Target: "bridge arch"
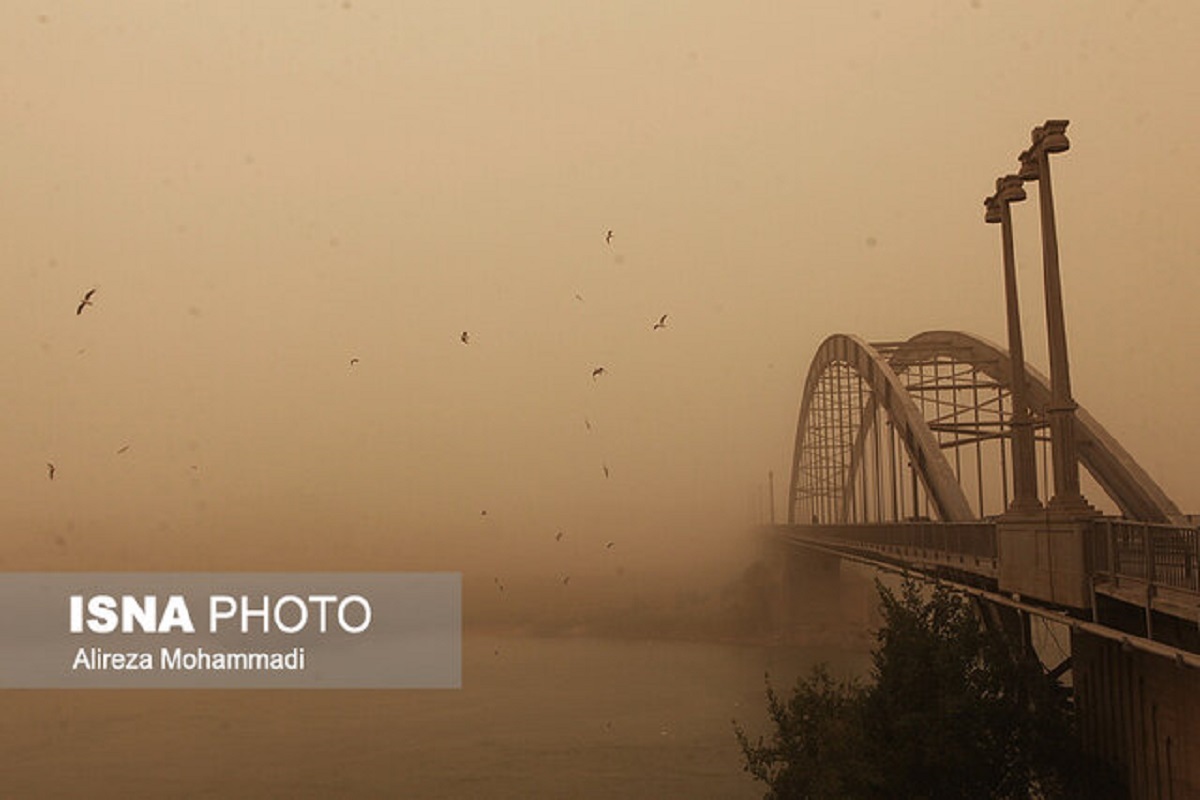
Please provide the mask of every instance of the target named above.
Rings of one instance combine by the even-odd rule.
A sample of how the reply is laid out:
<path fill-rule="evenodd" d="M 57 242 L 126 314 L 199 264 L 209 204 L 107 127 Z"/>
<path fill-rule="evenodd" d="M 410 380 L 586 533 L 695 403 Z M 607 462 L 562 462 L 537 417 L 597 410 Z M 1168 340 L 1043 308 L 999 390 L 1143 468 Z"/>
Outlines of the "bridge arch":
<path fill-rule="evenodd" d="M 1001 475 L 1005 474 L 1006 400 L 1010 402 L 1011 364 L 1006 351 L 979 336 L 953 331 L 929 331 L 900 342 L 870 344 L 856 335 L 836 334 L 825 339 L 814 356 L 806 378 L 797 427 L 789 494 L 788 523 L 843 523 L 868 517 L 872 494 L 875 512 L 890 513 L 892 519 L 921 518 L 923 510 L 943 521 L 967 521 L 984 515 L 984 481 L 980 444 L 989 440 L 999 453 Z M 1128 518 L 1153 522 L 1177 522 L 1184 519 L 1176 506 L 1118 442 L 1084 408 L 1078 408 L 1076 434 L 1081 463 Z M 1028 400 L 1033 418 L 1043 421 L 1050 395 L 1047 377 L 1030 368 L 1028 378 Z M 965 442 L 975 447 L 978 501 L 973 509 L 963 485 L 958 449 Z M 878 477 L 872 487 L 866 473 L 886 473 L 890 465 L 890 483 Z M 960 421 L 964 407 L 974 414 L 973 425 Z M 945 454 L 952 447 L 955 461 L 953 467 Z M 979 402 L 981 390 L 991 399 Z M 985 408 L 988 419 L 981 419 L 980 408 Z M 880 447 L 885 434 L 888 448 Z"/>

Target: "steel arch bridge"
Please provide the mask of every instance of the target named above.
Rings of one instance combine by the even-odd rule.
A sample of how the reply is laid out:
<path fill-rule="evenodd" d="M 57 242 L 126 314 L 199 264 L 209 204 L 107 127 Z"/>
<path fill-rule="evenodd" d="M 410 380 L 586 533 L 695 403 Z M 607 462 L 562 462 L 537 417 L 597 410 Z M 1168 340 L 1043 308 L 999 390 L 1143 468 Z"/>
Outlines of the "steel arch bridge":
<path fill-rule="evenodd" d="M 1022 658 L 1042 659 L 1032 640 L 1031 619 L 1069 627 L 1070 653 L 1046 673 L 1057 678 L 1069 670 L 1085 748 L 1119 770 L 1133 797 L 1160 797 L 1163 785 L 1178 786 L 1191 797 L 1200 789 L 1200 770 L 1171 767 L 1172 743 L 1187 742 L 1181 764 L 1200 763 L 1200 725 L 1195 722 L 1200 679 L 1200 530 L 1103 426 L 1082 407 L 1074 406 L 1074 442 L 1079 461 L 1095 482 L 1086 491 L 1115 514 L 1097 513 L 1084 502 L 1081 510 L 1012 503 L 1013 424 L 1031 421 L 1041 503 L 1051 497 L 1049 415 L 1054 412 L 1048 379 L 1026 365 L 1025 413 L 1013 413 L 1012 363 L 1006 350 L 975 335 L 933 330 L 903 341 L 870 343 L 855 335 L 833 334 L 820 345 L 807 373 L 796 431 L 786 524 L 770 524 L 768 542 L 779 559 L 783 630 L 790 624 L 789 609 L 836 605 L 839 564 L 845 559 L 944 582 L 977 601 L 982 623 L 1003 631 Z M 1028 466 L 1021 487 L 1028 489 Z"/>
<path fill-rule="evenodd" d="M 957 522 L 992 519 L 1007 508 L 1011 491 L 1009 439 L 1012 415 L 1011 366 L 1007 352 L 989 341 L 963 332 L 930 331 L 900 342 L 868 342 L 854 335 L 829 335 L 814 356 L 805 382 L 796 435 L 788 503 L 788 525 L 832 525 L 926 521 Z M 1106 429 L 1080 406 L 1077 410 L 1076 438 L 1080 461 L 1125 519 L 1180 526 L 1185 519 L 1175 504 Z M 1027 367 L 1029 409 L 1038 433 L 1042 501 L 1048 497 L 1048 437 L 1045 433 L 1050 390 L 1046 376 Z"/>

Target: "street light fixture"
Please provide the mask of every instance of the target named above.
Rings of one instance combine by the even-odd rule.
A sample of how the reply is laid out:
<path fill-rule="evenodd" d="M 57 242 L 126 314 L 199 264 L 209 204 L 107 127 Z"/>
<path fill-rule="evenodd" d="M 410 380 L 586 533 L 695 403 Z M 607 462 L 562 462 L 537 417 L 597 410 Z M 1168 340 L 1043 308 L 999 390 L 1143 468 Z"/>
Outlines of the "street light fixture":
<path fill-rule="evenodd" d="M 1068 120 L 1049 120 L 1031 131 L 1032 146 L 1021 153 L 1018 177 L 1026 181 L 1036 181 L 1039 185 L 1039 197 L 1045 292 L 1045 301 L 1050 362 L 1051 396 L 1047 409 L 1051 433 L 1054 486 L 1054 494 L 1046 507 L 1051 511 L 1069 517 L 1094 515 L 1096 511 L 1086 502 L 1080 491 L 1080 480 L 1075 433 L 1075 404 L 1071 393 L 1067 345 L 1049 160 L 1049 154 L 1068 151 L 1069 143 L 1065 133 Z"/>
<path fill-rule="evenodd" d="M 1037 494 L 1036 475 L 1036 460 L 1033 422 L 1029 410 L 1018 297 L 1010 204 L 1024 200 L 1026 196 L 1021 178 L 1016 175 L 1008 175 L 997 179 L 995 194 L 985 199 L 985 220 L 989 223 L 1000 223 L 1001 227 L 1011 379 L 1013 474 L 1014 498 L 1006 513 L 1015 516 L 1026 516 L 1043 510 Z"/>

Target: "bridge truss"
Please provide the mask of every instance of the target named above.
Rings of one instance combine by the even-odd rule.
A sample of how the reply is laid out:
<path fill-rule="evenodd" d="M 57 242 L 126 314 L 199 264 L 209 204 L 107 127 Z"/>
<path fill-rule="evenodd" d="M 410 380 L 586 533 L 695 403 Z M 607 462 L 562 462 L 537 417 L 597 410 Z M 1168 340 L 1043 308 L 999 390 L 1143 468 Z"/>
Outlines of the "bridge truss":
<path fill-rule="evenodd" d="M 918 521 L 962 522 L 994 518 L 1007 508 L 1011 494 L 1011 368 L 1007 353 L 993 343 L 963 332 L 933 331 L 899 342 L 868 343 L 857 336 L 829 336 L 815 354 L 806 380 L 797 429 L 789 496 L 788 523 L 826 525 Z M 1125 519 L 1179 525 L 1184 520 L 1175 504 L 1105 429 L 1080 407 L 1076 434 L 1081 463 Z M 1050 393 L 1047 378 L 1028 368 L 1030 412 L 1037 432 L 1039 492 L 1043 502 L 1049 495 L 1049 452 L 1045 426 Z"/>

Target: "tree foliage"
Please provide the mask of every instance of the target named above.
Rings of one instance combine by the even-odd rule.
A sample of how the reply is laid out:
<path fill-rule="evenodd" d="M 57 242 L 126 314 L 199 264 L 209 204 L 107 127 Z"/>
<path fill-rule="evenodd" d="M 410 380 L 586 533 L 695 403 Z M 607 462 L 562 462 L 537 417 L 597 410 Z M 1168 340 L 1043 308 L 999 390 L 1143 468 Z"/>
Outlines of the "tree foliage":
<path fill-rule="evenodd" d="M 835 681 L 822 664 L 799 681 L 790 698 L 782 700 L 768 684 L 768 710 L 774 729 L 770 737 L 753 742 L 735 722 L 735 733 L 743 751 L 746 770 L 769 787 L 766 798 L 929 798 L 1105 797 L 1114 789 L 1082 755 L 1069 694 L 1046 674 L 1037 658 L 995 628 L 984 626 L 974 604 L 940 585 L 925 599 L 917 582 L 907 579 L 897 594 L 878 583 L 884 623 L 877 633 L 870 682 Z"/>

